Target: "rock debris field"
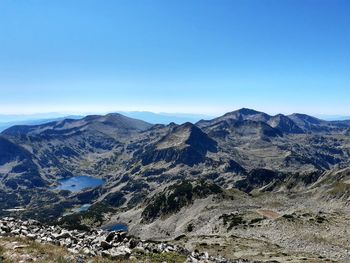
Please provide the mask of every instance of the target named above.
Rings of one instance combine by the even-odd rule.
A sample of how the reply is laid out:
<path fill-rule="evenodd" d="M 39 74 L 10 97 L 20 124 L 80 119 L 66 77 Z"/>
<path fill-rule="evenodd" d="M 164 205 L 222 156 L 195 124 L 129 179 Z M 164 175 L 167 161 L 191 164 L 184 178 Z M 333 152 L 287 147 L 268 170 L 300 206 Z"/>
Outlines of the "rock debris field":
<path fill-rule="evenodd" d="M 179 246 L 166 243 L 141 240 L 128 236 L 126 232 L 120 231 L 90 230 L 92 231 L 69 230 L 56 226 L 50 226 L 44 225 L 35 220 L 21 220 L 7 217 L 0 220 L 0 238 L 11 237 L 19 237 L 28 239 L 39 243 L 48 244 L 64 247 L 72 254 L 77 256 L 77 262 L 88 262 L 89 258 L 100 256 L 115 260 L 136 260 L 136 253 L 141 251 L 146 254 L 151 253 L 157 254 L 171 252 L 183 255 L 187 258 L 185 262 L 190 263 L 203 262 L 212 263 L 226 263 L 233 262 L 237 263 L 244 262 L 251 263 L 260 262 L 243 259 L 231 260 L 210 256 L 207 252 L 189 251 Z"/>

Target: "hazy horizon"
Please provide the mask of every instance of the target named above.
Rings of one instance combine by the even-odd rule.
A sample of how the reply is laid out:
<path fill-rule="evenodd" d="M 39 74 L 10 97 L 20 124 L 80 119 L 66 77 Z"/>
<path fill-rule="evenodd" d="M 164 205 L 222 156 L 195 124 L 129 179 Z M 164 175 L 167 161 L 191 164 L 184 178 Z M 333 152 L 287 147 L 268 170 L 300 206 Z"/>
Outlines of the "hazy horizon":
<path fill-rule="evenodd" d="M 0 124 L 12 123 L 19 122 L 27 121 L 46 120 L 51 120 L 57 118 L 80 118 L 84 117 L 88 115 L 103 115 L 111 113 L 120 113 L 132 118 L 141 119 L 148 119 L 152 117 L 159 120 L 170 120 L 168 121 L 162 121 L 159 123 L 167 123 L 178 120 L 190 121 L 195 122 L 201 119 L 212 119 L 221 116 L 227 112 L 222 113 L 214 115 L 199 114 L 193 113 L 165 112 L 137 111 L 117 111 L 103 112 L 70 112 L 66 113 L 58 112 L 48 112 L 29 114 L 0 114 Z M 318 114 L 311 116 L 326 120 L 350 120 L 350 115 L 334 115 Z M 294 113 L 298 113 L 307 114 L 303 112 L 293 112 L 291 113 L 281 113 L 285 115 L 289 115 Z M 281 112 L 274 113 L 268 112 L 264 112 L 270 115 L 280 114 Z M 230 111 L 240 110 L 238 109 L 234 109 Z"/>

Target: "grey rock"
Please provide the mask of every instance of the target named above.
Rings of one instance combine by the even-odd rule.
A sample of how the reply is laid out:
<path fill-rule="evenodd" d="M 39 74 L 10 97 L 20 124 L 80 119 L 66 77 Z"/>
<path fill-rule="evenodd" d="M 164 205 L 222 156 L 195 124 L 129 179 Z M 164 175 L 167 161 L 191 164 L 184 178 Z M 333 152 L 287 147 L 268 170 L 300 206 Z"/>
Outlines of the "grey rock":
<path fill-rule="evenodd" d="M 173 251 L 184 254 L 190 254 L 187 250 L 178 246 L 174 246 L 164 243 L 158 243 L 147 241 L 141 241 L 135 238 L 128 237 L 126 232 L 109 232 L 101 230 L 94 230 L 89 232 L 79 231 L 75 230 L 71 231 L 54 226 L 48 226 L 42 225 L 33 220 L 23 221 L 10 218 L 3 218 L 0 222 L 0 235 L 8 235 L 24 237 L 39 243 L 49 243 L 67 248 L 70 253 L 78 254 L 82 251 L 87 256 L 102 256 L 117 260 L 133 258 L 132 251 L 134 248 L 145 253 L 153 252 L 154 253 L 160 253 Z M 230 262 L 223 259 L 216 259 L 211 257 L 206 253 L 199 254 L 198 252 L 193 252 L 191 257 L 189 257 L 187 262 L 221 262 L 219 263 Z M 79 262 L 86 262 L 82 256 Z M 78 262 L 77 257 L 75 262 Z"/>
<path fill-rule="evenodd" d="M 101 241 L 100 246 L 105 250 L 107 250 L 113 247 L 114 246 L 110 243 L 106 241 Z"/>

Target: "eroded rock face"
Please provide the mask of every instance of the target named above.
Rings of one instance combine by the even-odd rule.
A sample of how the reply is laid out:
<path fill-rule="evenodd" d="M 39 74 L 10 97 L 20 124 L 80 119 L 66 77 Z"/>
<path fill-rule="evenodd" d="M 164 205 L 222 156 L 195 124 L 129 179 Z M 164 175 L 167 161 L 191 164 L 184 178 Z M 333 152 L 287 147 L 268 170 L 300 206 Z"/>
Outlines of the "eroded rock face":
<path fill-rule="evenodd" d="M 154 242 L 141 240 L 127 236 L 127 233 L 122 231 L 115 231 L 93 230 L 89 232 L 74 230 L 70 231 L 57 226 L 50 226 L 44 225 L 35 220 L 31 220 L 25 221 L 7 217 L 0 220 L 0 236 L 16 236 L 30 239 L 40 243 L 48 243 L 60 246 L 66 247 L 68 251 L 74 254 L 84 253 L 87 256 L 101 256 L 110 258 L 116 260 L 134 258 L 134 251 L 142 251 L 145 253 L 154 253 L 175 252 L 187 256 L 187 262 L 191 263 L 198 262 L 218 262 L 222 263 L 231 262 L 257 262 L 255 261 L 238 260 L 232 261 L 219 257 L 214 257 L 210 256 L 206 253 L 191 252 L 179 246 L 170 244 L 163 242 Z"/>

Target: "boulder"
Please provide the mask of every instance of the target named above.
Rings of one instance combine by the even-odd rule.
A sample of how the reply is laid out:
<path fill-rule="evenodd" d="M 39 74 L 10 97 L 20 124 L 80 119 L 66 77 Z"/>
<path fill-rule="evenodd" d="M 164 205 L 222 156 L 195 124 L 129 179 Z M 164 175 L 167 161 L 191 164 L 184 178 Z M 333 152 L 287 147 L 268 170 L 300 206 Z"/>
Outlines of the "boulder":
<path fill-rule="evenodd" d="M 107 250 L 113 247 L 114 246 L 110 243 L 106 241 L 101 241 L 100 246 L 105 250 Z"/>

